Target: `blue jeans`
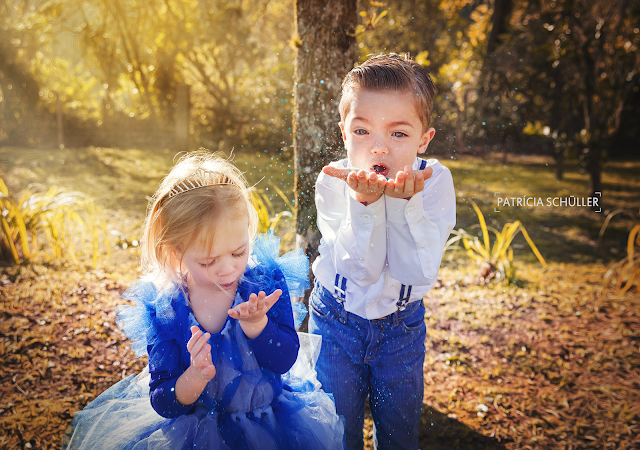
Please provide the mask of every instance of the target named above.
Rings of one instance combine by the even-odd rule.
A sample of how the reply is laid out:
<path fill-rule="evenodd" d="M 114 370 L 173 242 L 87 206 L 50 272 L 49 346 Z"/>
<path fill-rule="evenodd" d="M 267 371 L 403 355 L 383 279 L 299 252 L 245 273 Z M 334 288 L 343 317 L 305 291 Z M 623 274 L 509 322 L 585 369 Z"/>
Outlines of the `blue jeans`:
<path fill-rule="evenodd" d="M 374 448 L 383 450 L 418 449 L 418 430 L 422 407 L 424 387 L 423 382 L 423 367 L 425 352 L 426 325 L 424 321 L 425 309 L 422 301 L 416 301 L 408 304 L 406 309 L 377 320 L 367 320 L 346 311 L 341 303 L 317 281 L 310 297 L 309 333 L 322 335 L 321 351 L 316 367 L 318 378 L 324 390 L 333 393 L 338 414 L 345 417 L 345 430 L 346 446 L 347 450 L 362 450 L 363 444 L 364 405 L 368 395 L 374 423 Z"/>

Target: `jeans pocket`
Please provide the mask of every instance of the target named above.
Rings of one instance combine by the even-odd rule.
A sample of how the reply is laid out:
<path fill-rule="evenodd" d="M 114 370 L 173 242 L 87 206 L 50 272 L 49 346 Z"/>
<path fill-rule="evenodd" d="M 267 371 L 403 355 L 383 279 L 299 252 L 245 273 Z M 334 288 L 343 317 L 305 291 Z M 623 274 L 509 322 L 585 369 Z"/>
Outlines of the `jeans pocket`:
<path fill-rule="evenodd" d="M 424 328 L 426 328 L 426 324 L 424 323 L 424 319 L 420 320 L 422 321 L 411 321 L 411 323 L 406 323 L 404 319 L 402 322 L 402 327 L 404 331 L 408 333 L 412 333 L 418 331 L 419 331 Z"/>
<path fill-rule="evenodd" d="M 310 299 L 311 312 L 317 317 L 325 319 L 330 317 L 332 309 L 319 299 L 316 295 L 312 295 Z"/>
<path fill-rule="evenodd" d="M 404 331 L 408 333 L 411 333 L 422 330 L 426 330 L 426 325 L 424 316 L 425 312 L 424 307 L 420 306 L 416 308 L 416 311 L 412 313 L 401 319 L 401 324 Z"/>

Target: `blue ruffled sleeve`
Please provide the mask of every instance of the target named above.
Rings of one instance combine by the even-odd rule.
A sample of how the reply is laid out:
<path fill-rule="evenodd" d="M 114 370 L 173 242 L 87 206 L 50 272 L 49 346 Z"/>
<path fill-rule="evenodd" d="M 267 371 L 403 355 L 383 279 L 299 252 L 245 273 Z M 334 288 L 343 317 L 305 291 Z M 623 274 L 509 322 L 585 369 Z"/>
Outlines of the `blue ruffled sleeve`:
<path fill-rule="evenodd" d="M 189 366 L 189 354 L 185 351 L 188 328 L 188 312 L 182 291 L 173 284 L 164 291 L 158 291 L 152 282 L 140 281 L 125 292 L 122 297 L 135 302 L 134 306 L 118 306 L 117 324 L 131 341 L 131 347 L 138 356 L 149 354 L 150 389 L 150 400 L 155 411 L 163 417 L 170 418 L 189 413 L 194 407 L 179 404 L 175 396 L 175 384 L 178 378 Z"/>

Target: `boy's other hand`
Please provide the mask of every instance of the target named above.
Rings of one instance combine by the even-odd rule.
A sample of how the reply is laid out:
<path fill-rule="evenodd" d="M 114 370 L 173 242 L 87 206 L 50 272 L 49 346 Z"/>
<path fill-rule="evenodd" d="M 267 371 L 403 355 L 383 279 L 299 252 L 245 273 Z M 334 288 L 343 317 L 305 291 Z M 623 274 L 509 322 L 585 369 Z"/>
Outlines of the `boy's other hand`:
<path fill-rule="evenodd" d="M 387 181 L 384 176 L 372 172 L 368 173 L 363 170 L 356 170 L 348 168 L 338 168 L 330 166 L 325 166 L 322 170 L 326 175 L 341 179 L 346 182 L 349 187 L 356 193 L 355 198 L 358 201 L 366 205 L 370 204 L 378 200 L 382 195 L 386 187 Z"/>
<path fill-rule="evenodd" d="M 428 167 L 421 171 L 419 170 L 414 172 L 411 166 L 405 166 L 404 170 L 397 173 L 395 180 L 387 180 L 386 185 L 384 190 L 384 194 L 391 197 L 409 199 L 414 195 L 424 189 L 425 180 L 431 177 L 433 170 L 432 168 Z"/>

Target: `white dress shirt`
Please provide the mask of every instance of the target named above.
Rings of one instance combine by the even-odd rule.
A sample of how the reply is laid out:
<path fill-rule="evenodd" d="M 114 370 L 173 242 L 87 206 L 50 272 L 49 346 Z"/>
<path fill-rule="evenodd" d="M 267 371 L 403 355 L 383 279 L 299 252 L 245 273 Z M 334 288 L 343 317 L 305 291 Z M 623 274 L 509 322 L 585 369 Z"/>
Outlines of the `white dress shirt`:
<path fill-rule="evenodd" d="M 343 180 L 320 173 L 316 182 L 317 223 L 322 235 L 318 256 L 312 266 L 315 277 L 321 284 L 343 301 L 346 310 L 368 320 L 384 317 L 397 311 L 398 300 L 402 298 L 409 302 L 419 300 L 429 291 L 436 281 L 445 243 L 456 222 L 456 210 L 454 186 L 450 171 L 435 159 L 424 160 L 416 157 L 412 169 L 417 170 L 425 164 L 433 169 L 432 176 L 425 181 L 424 189 L 409 200 L 394 198 L 384 195 L 377 201 L 366 206 L 354 199 L 354 192 Z M 347 167 L 347 159 L 330 163 L 333 167 Z"/>

